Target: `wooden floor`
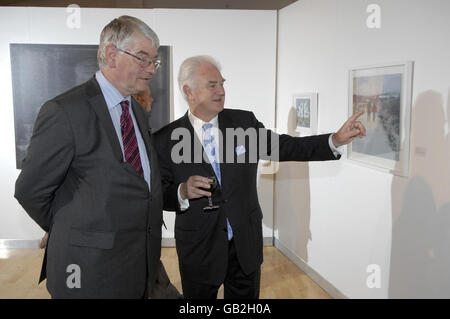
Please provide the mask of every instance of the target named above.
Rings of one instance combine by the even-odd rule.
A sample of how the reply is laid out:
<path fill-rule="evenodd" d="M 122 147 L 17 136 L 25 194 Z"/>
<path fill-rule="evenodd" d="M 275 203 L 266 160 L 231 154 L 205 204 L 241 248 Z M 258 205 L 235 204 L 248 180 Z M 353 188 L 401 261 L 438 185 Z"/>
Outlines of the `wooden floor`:
<path fill-rule="evenodd" d="M 327 293 L 316 284 L 301 270 L 287 258 L 276 247 L 264 247 L 264 262 L 262 266 L 261 285 L 260 299 L 305 299 L 314 298 L 327 299 L 331 298 Z M 11 298 L 50 298 L 45 286 L 45 281 L 40 285 L 37 284 L 43 255 L 43 250 L 37 249 L 0 249 L 0 299 Z M 178 261 L 175 248 L 162 248 L 162 260 L 165 266 L 167 272 L 173 284 L 181 291 L 181 284 L 178 266 Z M 219 298 L 223 298 L 223 286 L 219 291 Z"/>

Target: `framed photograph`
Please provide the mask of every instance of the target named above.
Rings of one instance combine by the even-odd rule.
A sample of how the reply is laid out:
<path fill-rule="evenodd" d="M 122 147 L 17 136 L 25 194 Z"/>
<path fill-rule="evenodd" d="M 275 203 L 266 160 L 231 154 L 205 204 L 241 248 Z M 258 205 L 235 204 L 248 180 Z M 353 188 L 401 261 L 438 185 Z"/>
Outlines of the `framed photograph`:
<path fill-rule="evenodd" d="M 293 100 L 293 104 L 296 111 L 296 131 L 304 135 L 313 135 L 317 133 L 317 123 L 318 115 L 317 99 L 318 93 L 305 93 L 303 94 L 299 94 L 294 96 Z"/>
<path fill-rule="evenodd" d="M 389 172 L 396 175 L 408 177 L 409 173 L 409 160 L 410 138 L 413 61 L 394 63 L 350 69 L 349 74 L 349 103 L 348 108 L 349 116 L 359 111 L 365 112 L 359 119 L 367 129 L 366 135 L 363 139 L 356 138 L 348 145 L 347 156 L 350 160 Z"/>
<path fill-rule="evenodd" d="M 73 45 L 51 44 L 17 44 L 11 43 L 10 48 L 15 134 L 16 148 L 16 169 L 21 169 L 22 161 L 26 154 L 36 118 L 42 105 L 48 100 L 66 91 L 75 86 L 83 83 L 91 78 L 99 68 L 97 61 L 98 45 Z M 171 97 L 170 86 L 171 48 L 167 46 L 160 46 L 158 53 L 163 61 L 163 65 L 152 79 L 149 85 L 153 99 L 152 109 L 149 114 L 149 123 L 153 130 L 157 130 L 170 122 L 170 105 Z"/>

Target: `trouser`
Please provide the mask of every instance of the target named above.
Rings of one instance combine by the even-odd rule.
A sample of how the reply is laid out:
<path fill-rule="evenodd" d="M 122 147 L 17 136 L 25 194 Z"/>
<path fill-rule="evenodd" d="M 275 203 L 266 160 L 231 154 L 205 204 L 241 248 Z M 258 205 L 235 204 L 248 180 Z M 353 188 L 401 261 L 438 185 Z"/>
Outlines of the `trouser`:
<path fill-rule="evenodd" d="M 224 299 L 258 299 L 260 291 L 260 280 L 261 272 L 260 267 L 254 272 L 248 275 L 244 273 L 239 263 L 237 256 L 235 245 L 233 240 L 229 241 L 228 254 L 228 263 L 226 276 L 224 282 Z M 217 295 L 220 285 L 210 285 L 191 281 L 185 278 L 181 278 L 182 282 L 183 294 L 186 299 L 217 299 Z"/>

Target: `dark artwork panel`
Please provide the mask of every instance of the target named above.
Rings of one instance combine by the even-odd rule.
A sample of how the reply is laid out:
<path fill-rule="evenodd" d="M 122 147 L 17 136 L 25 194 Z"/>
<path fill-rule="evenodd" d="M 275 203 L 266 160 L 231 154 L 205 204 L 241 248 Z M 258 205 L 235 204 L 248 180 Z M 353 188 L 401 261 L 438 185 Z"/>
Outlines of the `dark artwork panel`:
<path fill-rule="evenodd" d="M 14 114 L 16 149 L 16 166 L 19 170 L 27 150 L 36 118 L 41 107 L 45 102 L 66 91 L 89 80 L 99 68 L 97 61 L 97 45 L 12 44 L 11 44 L 10 46 Z M 150 123 L 155 130 L 170 122 L 170 47 L 160 47 L 160 56 L 165 63 L 153 78 L 150 85 L 154 102 Z"/>
<path fill-rule="evenodd" d="M 152 107 L 150 112 L 150 119 L 149 123 L 153 133 L 154 132 L 166 125 L 170 122 L 170 72 L 171 57 L 170 50 L 170 46 L 160 46 L 158 50 L 158 56 L 162 59 L 162 64 L 159 70 L 152 78 L 149 85 L 153 99 Z"/>
<path fill-rule="evenodd" d="M 34 44 L 10 44 L 14 113 L 16 148 L 16 167 L 20 169 L 28 147 L 35 120 L 42 105 L 48 100 L 75 86 L 87 81 L 95 72 L 98 68 L 96 54 L 98 45 L 56 45 Z"/>

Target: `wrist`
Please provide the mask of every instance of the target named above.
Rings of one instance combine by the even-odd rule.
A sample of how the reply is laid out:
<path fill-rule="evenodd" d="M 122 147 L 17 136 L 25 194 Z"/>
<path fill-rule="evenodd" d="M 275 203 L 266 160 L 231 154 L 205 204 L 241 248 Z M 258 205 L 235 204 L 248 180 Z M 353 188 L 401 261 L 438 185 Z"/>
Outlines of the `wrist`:
<path fill-rule="evenodd" d="M 180 186 L 180 196 L 182 200 L 183 200 L 187 199 L 186 188 L 186 184 L 184 183 L 183 182 Z"/>
<path fill-rule="evenodd" d="M 333 134 L 332 137 L 332 141 L 333 145 L 337 148 L 343 145 L 337 141 L 336 134 Z"/>

